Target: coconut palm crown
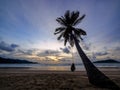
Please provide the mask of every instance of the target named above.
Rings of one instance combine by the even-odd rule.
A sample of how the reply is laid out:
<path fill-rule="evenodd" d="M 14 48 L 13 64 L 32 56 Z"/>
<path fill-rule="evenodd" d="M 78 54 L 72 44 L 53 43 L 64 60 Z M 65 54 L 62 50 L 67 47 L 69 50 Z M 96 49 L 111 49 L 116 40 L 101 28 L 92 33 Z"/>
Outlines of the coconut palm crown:
<path fill-rule="evenodd" d="M 55 34 L 60 34 L 58 38 L 56 39 L 61 40 L 59 39 L 64 38 L 64 44 L 65 46 L 68 41 L 73 48 L 74 44 L 74 38 L 73 40 L 74 36 L 78 41 L 83 40 L 81 36 L 82 35 L 86 35 L 86 32 L 83 30 L 79 28 L 75 28 L 76 24 L 77 25 L 84 19 L 85 15 L 82 15 L 80 18 L 80 14 L 79 11 L 75 11 L 77 12 L 73 11 L 71 13 L 68 9 L 64 15 L 64 16 L 59 17 L 55 20 L 62 26 L 57 28 L 56 29 L 54 34 L 57 35 Z"/>

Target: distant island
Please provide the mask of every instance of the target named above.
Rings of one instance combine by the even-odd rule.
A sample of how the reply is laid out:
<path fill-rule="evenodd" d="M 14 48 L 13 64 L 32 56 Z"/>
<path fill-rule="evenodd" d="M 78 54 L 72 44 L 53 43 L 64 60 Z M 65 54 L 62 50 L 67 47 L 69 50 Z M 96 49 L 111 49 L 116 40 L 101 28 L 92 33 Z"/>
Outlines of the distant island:
<path fill-rule="evenodd" d="M 120 62 L 112 59 L 109 59 L 107 60 L 96 61 L 92 63 L 120 63 Z"/>
<path fill-rule="evenodd" d="M 25 64 L 29 63 L 30 64 L 34 64 L 38 62 L 33 62 L 26 60 L 13 59 L 4 58 L 0 57 L 0 64 Z"/>

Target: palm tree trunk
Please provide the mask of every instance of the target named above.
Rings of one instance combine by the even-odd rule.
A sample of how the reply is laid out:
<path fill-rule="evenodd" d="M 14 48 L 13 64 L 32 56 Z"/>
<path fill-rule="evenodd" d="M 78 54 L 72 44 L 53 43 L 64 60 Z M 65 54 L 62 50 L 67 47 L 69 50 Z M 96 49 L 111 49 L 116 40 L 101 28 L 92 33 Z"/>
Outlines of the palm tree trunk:
<path fill-rule="evenodd" d="M 87 75 L 90 83 L 96 86 L 108 88 L 112 89 L 111 88 L 115 90 L 117 89 L 118 90 L 120 89 L 119 87 L 106 76 L 93 65 L 93 64 L 89 59 L 81 48 L 76 38 L 73 36 L 75 43 L 75 45 L 80 56 L 82 60 L 84 65 L 87 72 Z"/>

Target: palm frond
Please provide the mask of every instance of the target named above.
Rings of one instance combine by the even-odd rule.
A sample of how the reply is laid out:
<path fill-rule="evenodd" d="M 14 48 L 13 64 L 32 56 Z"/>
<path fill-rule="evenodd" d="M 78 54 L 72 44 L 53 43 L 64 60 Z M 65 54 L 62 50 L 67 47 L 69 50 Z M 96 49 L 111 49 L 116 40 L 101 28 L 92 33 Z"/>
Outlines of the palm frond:
<path fill-rule="evenodd" d="M 83 40 L 83 39 L 80 34 L 78 36 L 76 33 L 75 37 L 76 37 L 78 41 Z"/>
<path fill-rule="evenodd" d="M 66 19 L 67 18 L 70 17 L 70 11 L 68 9 L 64 15 Z"/>
<path fill-rule="evenodd" d="M 59 40 L 63 37 L 64 33 L 65 32 L 62 32 L 57 39 L 58 40 Z"/>
<path fill-rule="evenodd" d="M 79 12 L 78 11 L 76 12 L 72 11 L 74 12 L 71 12 L 71 21 L 73 25 L 74 23 L 77 19 L 79 16 Z"/>
<path fill-rule="evenodd" d="M 86 32 L 84 30 L 77 28 L 75 28 L 74 32 L 74 36 L 79 40 L 83 40 L 84 39 L 80 36 L 82 35 L 86 35 Z"/>
<path fill-rule="evenodd" d="M 65 30 L 65 27 L 59 27 L 55 29 L 55 33 L 56 32 Z"/>
<path fill-rule="evenodd" d="M 73 23 L 73 27 L 74 26 L 78 24 L 82 21 L 83 18 L 84 20 L 85 15 L 82 16 Z"/>
<path fill-rule="evenodd" d="M 77 32 L 78 32 L 82 35 L 87 35 L 87 33 L 83 30 L 79 28 L 75 28 Z"/>
<path fill-rule="evenodd" d="M 67 23 L 68 24 L 70 24 L 70 12 L 71 11 L 67 10 L 64 16 Z"/>
<path fill-rule="evenodd" d="M 81 39 L 82 41 L 80 31 L 76 30 L 74 30 L 74 35 L 78 40 Z"/>
<path fill-rule="evenodd" d="M 56 29 L 54 33 L 54 35 L 58 34 L 64 31 L 65 31 L 65 27 L 60 27 L 56 28 Z"/>
<path fill-rule="evenodd" d="M 61 16 L 62 17 L 57 18 L 56 21 L 61 24 L 61 25 L 66 26 L 67 22 L 66 24 L 65 18 Z"/>
<path fill-rule="evenodd" d="M 64 41 L 64 46 L 66 46 L 68 39 L 66 37 Z"/>

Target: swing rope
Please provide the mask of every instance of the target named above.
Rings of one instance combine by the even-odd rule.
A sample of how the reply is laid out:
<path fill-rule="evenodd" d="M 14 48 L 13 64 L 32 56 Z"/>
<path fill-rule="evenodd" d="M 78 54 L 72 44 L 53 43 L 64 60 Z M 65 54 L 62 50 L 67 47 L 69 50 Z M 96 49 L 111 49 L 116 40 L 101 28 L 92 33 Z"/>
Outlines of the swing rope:
<path fill-rule="evenodd" d="M 74 59 L 73 50 L 73 46 L 72 48 L 72 63 L 74 63 Z"/>
<path fill-rule="evenodd" d="M 74 72 L 75 70 L 74 58 L 73 53 L 73 47 L 72 49 L 72 53 L 71 51 L 72 55 L 72 60 L 71 71 Z"/>

